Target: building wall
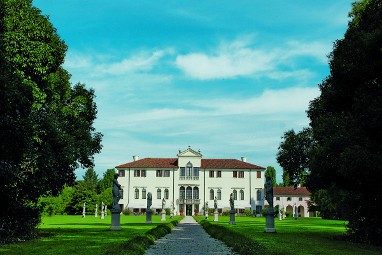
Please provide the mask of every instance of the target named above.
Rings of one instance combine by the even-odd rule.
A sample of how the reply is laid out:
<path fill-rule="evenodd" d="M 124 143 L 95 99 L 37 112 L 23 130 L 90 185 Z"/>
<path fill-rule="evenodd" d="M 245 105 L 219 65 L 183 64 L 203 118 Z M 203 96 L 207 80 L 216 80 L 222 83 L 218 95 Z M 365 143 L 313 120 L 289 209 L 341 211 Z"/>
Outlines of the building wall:
<path fill-rule="evenodd" d="M 173 201 L 176 215 L 180 213 L 180 209 L 177 201 L 180 196 L 180 187 L 198 187 L 199 191 L 199 200 L 200 198 L 199 210 L 202 215 L 203 202 L 208 202 L 208 207 L 213 209 L 214 201 L 210 196 L 210 189 L 214 191 L 214 197 L 218 195 L 217 193 L 220 188 L 221 194 L 221 198 L 218 202 L 218 208 L 224 210 L 230 210 L 229 200 L 231 192 L 237 191 L 237 200 L 235 200 L 235 209 L 249 209 L 252 211 L 256 210 L 256 206 L 264 207 L 264 193 L 263 189 L 264 183 L 264 171 L 261 171 L 261 178 L 257 178 L 257 170 L 221 169 L 200 169 L 199 175 L 199 179 L 184 180 L 180 178 L 180 168 L 170 169 L 170 177 L 157 177 L 156 174 L 157 169 L 120 169 L 125 171 L 125 176 L 118 179 L 124 191 L 124 196 L 119 202 L 124 207 L 132 210 L 140 208 L 146 208 L 147 200 L 142 198 L 142 190 L 146 188 L 146 194 L 151 191 L 152 195 L 152 209 L 160 209 L 162 205 L 162 201 L 165 189 L 169 189 L 169 199 L 166 200 L 166 207 L 170 207 Z M 146 177 L 138 177 L 134 176 L 134 170 L 146 170 Z M 233 171 L 244 171 L 244 178 L 233 178 Z M 157 199 L 157 190 L 161 188 L 161 199 Z M 135 189 L 139 189 L 139 198 L 135 199 Z M 260 200 L 257 199 L 257 190 L 261 190 L 261 195 Z M 241 200 L 241 189 L 244 193 L 244 200 Z M 210 177 L 210 171 L 214 171 L 214 177 Z M 217 177 L 217 171 L 221 171 L 221 177 Z M 192 206 L 192 212 L 194 212 L 195 206 Z"/>
<path fill-rule="evenodd" d="M 290 211 L 293 212 L 293 209 L 296 205 L 298 209 L 299 208 L 300 208 L 298 212 L 298 217 L 309 217 L 308 202 L 311 198 L 308 196 L 297 196 L 278 195 L 274 196 L 274 206 L 278 205 L 286 211 Z M 281 198 L 279 199 L 281 200 L 277 200 L 277 197 Z M 301 199 L 303 201 L 300 201 L 300 197 Z M 290 200 L 287 199 L 290 198 Z"/>

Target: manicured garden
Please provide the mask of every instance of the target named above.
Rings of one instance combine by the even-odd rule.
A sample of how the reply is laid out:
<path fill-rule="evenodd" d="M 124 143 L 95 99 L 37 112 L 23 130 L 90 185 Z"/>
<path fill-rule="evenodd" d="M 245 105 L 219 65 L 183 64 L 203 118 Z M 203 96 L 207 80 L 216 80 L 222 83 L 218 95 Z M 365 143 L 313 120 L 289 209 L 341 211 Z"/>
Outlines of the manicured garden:
<path fill-rule="evenodd" d="M 363 255 L 368 254 L 372 255 L 382 254 L 382 248 L 373 246 L 352 243 L 345 240 L 346 226 L 344 221 L 334 220 L 324 220 L 320 218 L 300 218 L 296 220 L 289 218 L 281 221 L 275 219 L 277 233 L 264 233 L 265 223 L 265 218 L 261 217 L 256 218 L 252 217 L 236 217 L 236 225 L 228 225 L 229 217 L 219 217 L 219 222 L 213 222 L 213 216 L 206 222 L 202 216 L 198 216 L 196 221 L 200 222 L 210 235 L 216 238 L 221 239 L 232 247 L 236 247 L 236 251 L 240 254 L 331 254 L 341 255 L 356 254 Z"/>
<path fill-rule="evenodd" d="M 0 254 L 45 254 L 49 255 L 70 254 L 89 254 L 93 255 L 102 254 L 141 254 L 144 249 L 158 238 L 167 234 L 175 223 L 171 224 L 169 223 L 175 220 L 180 221 L 181 217 L 177 216 L 170 220 L 168 216 L 166 222 L 161 222 L 161 216 L 157 215 L 152 216 L 152 224 L 145 224 L 146 220 L 145 216 L 121 216 L 121 231 L 109 231 L 111 220 L 109 215 L 102 220 L 93 216 L 89 215 L 84 218 L 80 216 L 57 215 L 49 217 L 43 217 L 42 222 L 39 228 L 41 237 L 35 240 L 13 244 L 0 246 Z"/>

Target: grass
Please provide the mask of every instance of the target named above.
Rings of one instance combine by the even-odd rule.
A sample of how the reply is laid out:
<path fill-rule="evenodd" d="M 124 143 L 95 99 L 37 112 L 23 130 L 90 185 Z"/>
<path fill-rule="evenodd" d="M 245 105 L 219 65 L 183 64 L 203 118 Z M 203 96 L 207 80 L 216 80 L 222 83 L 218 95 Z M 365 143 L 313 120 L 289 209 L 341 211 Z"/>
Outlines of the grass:
<path fill-rule="evenodd" d="M 39 228 L 42 237 L 38 239 L 21 243 L 0 246 L 0 254 L 7 254 L 11 255 L 20 254 L 45 254 L 49 255 L 72 254 L 82 254 L 86 255 L 109 254 L 115 247 L 123 245 L 127 243 L 127 241 L 144 234 L 148 231 L 164 223 L 170 223 L 169 216 L 166 222 L 161 222 L 161 215 L 152 215 L 152 224 L 147 224 L 145 216 L 121 216 L 121 231 L 110 231 L 111 218 L 109 215 L 102 220 L 90 215 L 85 218 L 78 216 L 57 215 L 50 217 L 43 217 L 42 222 Z M 180 217 L 173 218 L 180 220 Z"/>
<path fill-rule="evenodd" d="M 353 243 L 344 240 L 344 235 L 346 232 L 345 222 L 336 220 L 324 220 L 320 218 L 300 218 L 296 220 L 289 218 L 281 221 L 275 219 L 277 233 L 264 233 L 265 223 L 265 218 L 261 217 L 257 218 L 249 217 L 236 217 L 236 225 L 228 225 L 229 217 L 219 217 L 219 222 L 213 222 L 213 217 L 210 217 L 209 221 L 212 225 L 216 224 L 234 232 L 243 235 L 247 238 L 258 243 L 270 252 L 281 254 L 327 254 L 346 255 L 351 254 L 358 255 L 373 255 L 382 254 L 382 248 L 372 246 Z M 198 216 L 196 220 L 200 221 L 205 218 Z M 239 238 L 238 242 L 242 241 Z"/>

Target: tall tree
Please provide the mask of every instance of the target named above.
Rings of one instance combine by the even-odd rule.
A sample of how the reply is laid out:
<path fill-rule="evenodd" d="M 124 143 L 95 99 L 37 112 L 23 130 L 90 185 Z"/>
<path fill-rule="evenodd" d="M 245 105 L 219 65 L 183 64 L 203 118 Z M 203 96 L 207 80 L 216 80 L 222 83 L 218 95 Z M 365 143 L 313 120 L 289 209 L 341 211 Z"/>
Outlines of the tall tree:
<path fill-rule="evenodd" d="M 103 173 L 103 177 L 99 182 L 98 189 L 98 193 L 101 193 L 107 189 L 113 187 L 113 183 L 115 171 L 115 169 L 108 169 Z"/>
<path fill-rule="evenodd" d="M 321 189 L 325 189 L 345 218 L 349 219 L 349 232 L 359 240 L 381 244 L 382 220 L 375 212 L 382 203 L 382 195 L 379 189 L 379 181 L 376 177 L 381 172 L 382 158 L 382 2 L 378 0 L 364 0 L 353 4 L 353 8 L 350 14 L 351 20 L 343 39 L 336 41 L 333 51 L 330 56 L 330 76 L 320 85 L 321 95 L 311 103 L 308 113 L 313 131 L 313 138 L 319 143 L 313 153 L 311 165 L 311 174 L 309 178 L 310 187 L 313 192 Z"/>
<path fill-rule="evenodd" d="M 74 171 L 78 166 L 92 167 L 93 163 L 92 156 L 101 150 L 101 134 L 96 132 L 93 126 L 97 111 L 94 101 L 94 91 L 86 89 L 84 84 L 70 85 L 70 76 L 62 67 L 67 47 L 57 34 L 47 17 L 43 16 L 37 8 L 32 7 L 31 0 L 1 0 L 0 6 L 0 131 L 0 193 L 3 194 L 1 204 L 6 205 L 0 212 L 0 240 L 5 242 L 16 240 L 31 238 L 38 223 L 40 214 L 37 205 L 37 201 L 40 196 L 49 192 L 53 195 L 57 195 L 64 185 L 73 183 L 75 179 Z"/>
<path fill-rule="evenodd" d="M 92 168 L 88 168 L 83 177 L 84 182 L 86 182 L 90 184 L 90 185 L 94 188 L 95 192 L 98 186 L 99 181 L 98 176 L 93 168 L 91 167 Z"/>
<path fill-rule="evenodd" d="M 276 181 L 276 171 L 274 167 L 270 166 L 269 165 L 266 169 L 265 174 L 265 176 L 270 176 L 272 180 L 273 184 L 273 187 L 276 187 L 277 186 Z"/>
<path fill-rule="evenodd" d="M 283 168 L 284 173 L 283 178 L 287 179 L 288 177 L 288 182 L 296 187 L 300 184 L 305 187 L 306 177 L 309 172 L 310 162 L 310 154 L 315 144 L 312 138 L 312 130 L 309 128 L 304 128 L 303 130 L 296 134 L 293 129 L 288 131 L 284 133 L 283 140 L 279 146 L 279 150 L 277 156 L 277 161 Z"/>

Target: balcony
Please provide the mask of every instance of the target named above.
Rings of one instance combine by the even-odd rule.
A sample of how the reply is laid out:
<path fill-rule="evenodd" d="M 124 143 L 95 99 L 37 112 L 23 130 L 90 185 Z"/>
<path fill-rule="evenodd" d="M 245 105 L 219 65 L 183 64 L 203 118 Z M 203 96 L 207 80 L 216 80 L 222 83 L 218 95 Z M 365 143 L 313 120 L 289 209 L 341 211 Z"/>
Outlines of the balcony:
<path fill-rule="evenodd" d="M 199 180 L 199 176 L 181 176 L 180 175 L 179 180 Z"/>
<path fill-rule="evenodd" d="M 200 199 L 177 199 L 176 202 L 176 204 L 200 204 Z"/>

